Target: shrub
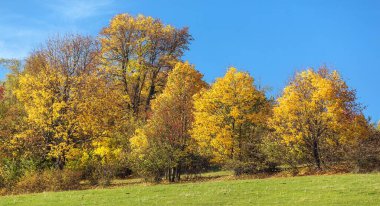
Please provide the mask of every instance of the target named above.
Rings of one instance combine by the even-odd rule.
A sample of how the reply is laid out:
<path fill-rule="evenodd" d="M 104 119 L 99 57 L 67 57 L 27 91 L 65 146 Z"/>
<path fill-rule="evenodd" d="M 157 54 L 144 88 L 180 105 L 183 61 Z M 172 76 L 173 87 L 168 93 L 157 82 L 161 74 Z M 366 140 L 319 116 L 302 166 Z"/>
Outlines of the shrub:
<path fill-rule="evenodd" d="M 107 165 L 97 164 L 99 165 L 92 166 L 88 168 L 87 174 L 87 178 L 90 182 L 91 186 L 92 185 L 109 186 L 111 184 L 111 180 L 113 179 L 115 171 L 113 170 L 115 170 L 112 165 Z"/>
<path fill-rule="evenodd" d="M 128 166 L 129 166 L 127 161 L 126 154 L 123 150 L 117 149 L 108 148 L 106 149 L 102 148 L 95 151 L 75 152 L 76 154 L 72 155 L 65 168 L 71 169 L 78 170 L 82 171 L 82 178 L 88 180 L 91 185 L 95 185 L 106 186 L 110 185 L 112 179 L 116 177 L 120 178 L 124 178 L 130 175 L 131 171 Z"/>
<path fill-rule="evenodd" d="M 44 182 L 45 180 L 43 179 L 41 174 L 37 173 L 27 172 L 14 187 L 13 192 L 18 193 L 22 193 L 41 192 L 45 190 L 46 190 L 46 183 Z"/>
<path fill-rule="evenodd" d="M 359 147 L 357 151 L 355 159 L 356 159 L 356 165 L 359 172 L 365 172 L 380 171 L 380 132 L 376 130 L 369 138 L 364 140 L 360 142 Z"/>
<path fill-rule="evenodd" d="M 48 191 L 55 191 L 68 190 L 79 189 L 80 187 L 81 174 L 79 172 L 68 170 L 47 170 L 40 172 L 27 172 L 14 187 L 13 190 L 14 193 L 28 193 Z"/>
<path fill-rule="evenodd" d="M 45 172 L 44 170 L 42 177 L 46 178 L 47 188 L 50 191 L 68 190 L 72 190 L 80 188 L 81 173 L 76 171 L 68 170 L 46 170 Z"/>
<path fill-rule="evenodd" d="M 118 164 L 114 162 L 102 161 L 102 159 L 95 155 L 94 155 L 85 162 L 86 163 L 81 166 L 81 171 L 83 171 L 82 176 L 82 178 L 87 180 L 89 181 L 91 185 L 97 185 L 106 186 L 110 185 L 111 181 L 121 169 Z"/>
<path fill-rule="evenodd" d="M 26 170 L 27 171 L 32 170 L 36 168 L 36 164 L 34 161 L 30 160 L 20 159 L 22 160 L 17 160 L 7 159 L 5 158 L 1 160 L 0 165 L 0 188 L 10 189 L 12 187 L 16 184 L 18 180 L 22 177 Z"/>
<path fill-rule="evenodd" d="M 139 175 L 145 178 L 146 181 L 160 182 L 165 175 L 168 168 L 171 168 L 171 161 L 169 157 L 171 156 L 172 152 L 164 149 L 155 145 L 145 148 L 144 153 L 140 154 L 131 155 L 130 160 L 134 170 Z"/>
<path fill-rule="evenodd" d="M 193 175 L 196 176 L 204 172 L 208 171 L 210 168 L 210 162 L 209 158 L 199 155 L 201 154 L 193 153 L 189 152 L 183 159 L 183 160 L 181 163 L 181 168 L 185 174 L 189 175 Z"/>

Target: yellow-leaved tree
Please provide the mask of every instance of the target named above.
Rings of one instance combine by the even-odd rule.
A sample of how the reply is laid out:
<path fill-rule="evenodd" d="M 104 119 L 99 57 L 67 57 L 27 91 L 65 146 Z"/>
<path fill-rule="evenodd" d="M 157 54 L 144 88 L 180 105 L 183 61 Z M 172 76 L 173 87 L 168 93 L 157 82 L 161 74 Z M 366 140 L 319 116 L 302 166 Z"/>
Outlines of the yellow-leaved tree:
<path fill-rule="evenodd" d="M 193 95 L 199 92 L 202 88 L 206 87 L 206 83 L 202 79 L 203 75 L 194 69 L 194 67 L 188 63 L 179 62 L 169 74 L 166 86 L 162 94 L 157 97 L 153 102 L 152 109 L 152 114 L 146 126 L 142 129 L 137 130 L 135 136 L 131 138 L 131 142 L 132 154 L 140 170 L 152 173 L 157 181 L 164 173 L 170 182 L 179 181 L 181 173 L 185 172 L 187 164 L 185 163 L 189 161 L 191 151 L 189 147 L 193 144 L 189 131 L 192 127 L 193 119 Z"/>
<path fill-rule="evenodd" d="M 120 110 L 124 112 L 131 110 L 134 116 L 145 118 L 145 115 L 140 113 L 146 113 L 150 107 L 150 103 L 157 93 L 161 92 L 166 81 L 168 71 L 172 69 L 174 65 L 188 48 L 189 41 L 192 39 L 188 32 L 187 28 L 178 29 L 171 26 L 163 24 L 160 20 L 140 15 L 136 17 L 126 14 L 115 15 L 108 27 L 104 28 L 100 34 L 101 50 L 104 65 L 106 66 L 109 77 L 113 79 L 119 90 L 123 95 L 123 99 L 119 100 L 121 105 Z"/>
<path fill-rule="evenodd" d="M 25 69 L 19 78 L 19 86 L 14 92 L 23 105 L 27 114 L 26 122 L 29 127 L 16 136 L 20 141 L 25 142 L 32 138 L 40 143 L 35 149 L 42 153 L 41 157 L 44 161 L 49 160 L 61 169 L 65 166 L 70 150 L 88 143 L 93 138 L 94 130 L 93 118 L 85 118 L 84 116 L 88 115 L 87 104 L 95 98 L 91 95 L 98 85 L 97 59 L 98 49 L 97 44 L 92 38 L 75 35 L 70 35 L 63 37 L 59 37 L 51 39 L 39 50 L 33 53 L 26 61 Z"/>
<path fill-rule="evenodd" d="M 200 151 L 205 155 L 211 157 L 214 162 L 224 164 L 229 163 L 235 170 L 236 174 L 240 174 L 244 172 L 252 172 L 258 169 L 263 161 L 263 156 L 259 150 L 260 136 L 259 134 L 264 131 L 265 124 L 270 110 L 270 106 L 269 102 L 266 98 L 264 92 L 259 90 L 255 87 L 253 78 L 247 72 L 240 72 L 234 68 L 230 68 L 223 78 L 219 78 L 212 84 L 210 89 L 203 90 L 200 94 L 195 97 L 195 113 L 194 111 L 195 120 L 192 132 L 193 139 L 198 143 Z"/>
<path fill-rule="evenodd" d="M 275 131 L 272 141 L 277 141 L 286 148 L 287 152 L 281 156 L 290 155 L 297 162 L 294 164 L 307 163 L 314 163 L 317 168 L 321 169 L 323 164 L 326 165 L 339 161 L 357 144 L 359 140 L 368 137 L 368 126 L 360 106 L 356 101 L 355 91 L 350 89 L 342 79 L 337 71 L 330 71 L 325 68 L 322 68 L 317 71 L 310 69 L 297 73 L 294 78 L 284 90 L 281 96 L 277 99 L 277 103 L 273 109 L 273 115 L 269 122 L 269 124 Z"/>

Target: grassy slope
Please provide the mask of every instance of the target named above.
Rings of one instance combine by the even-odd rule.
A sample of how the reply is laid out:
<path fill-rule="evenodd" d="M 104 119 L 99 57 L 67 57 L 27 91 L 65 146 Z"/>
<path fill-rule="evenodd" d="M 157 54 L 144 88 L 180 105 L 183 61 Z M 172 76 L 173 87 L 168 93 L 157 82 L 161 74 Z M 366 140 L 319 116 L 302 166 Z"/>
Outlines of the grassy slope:
<path fill-rule="evenodd" d="M 314 176 L 287 178 L 279 178 L 240 180 L 227 180 L 193 183 L 148 186 L 138 185 L 108 189 L 90 190 L 35 194 L 15 196 L 0 197 L 0 205 L 40 206 L 52 205 L 56 206 L 65 205 L 105 205 L 109 206 L 116 205 L 305 205 L 309 206 L 316 205 L 380 205 L 380 174 L 372 174 L 360 175 L 349 174 L 347 175 L 323 176 Z"/>

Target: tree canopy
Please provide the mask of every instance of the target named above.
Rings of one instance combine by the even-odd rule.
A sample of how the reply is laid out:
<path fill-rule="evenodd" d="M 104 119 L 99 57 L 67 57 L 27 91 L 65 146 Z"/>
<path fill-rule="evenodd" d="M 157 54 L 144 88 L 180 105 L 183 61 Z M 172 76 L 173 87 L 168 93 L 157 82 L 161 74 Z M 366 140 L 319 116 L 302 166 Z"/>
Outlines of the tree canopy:
<path fill-rule="evenodd" d="M 379 142 L 379 126 L 364 117 L 362 105 L 357 101 L 355 90 L 349 87 L 337 71 L 331 71 L 324 67 L 318 70 L 308 69 L 296 73 L 278 98 L 271 97 L 257 85 L 250 74 L 233 67 L 229 68 L 223 77 L 218 78 L 210 85 L 203 81 L 203 74 L 196 70 L 195 66 L 183 59 L 192 39 L 188 28 L 176 28 L 151 17 L 120 14 L 111 19 L 110 23 L 101 30 L 97 38 L 76 34 L 58 35 L 49 39 L 39 47 L 35 48 L 25 60 L 0 59 L 0 64 L 10 70 L 5 80 L 0 82 L 0 191 L 4 189 L 11 191 L 18 187 L 27 188 L 41 185 L 41 177 L 46 177 L 44 188 L 77 189 L 81 180 L 87 180 L 92 184 L 109 184 L 114 177 L 125 178 L 132 174 L 156 181 L 166 180 L 170 182 L 180 181 L 182 176 L 193 177 L 204 171 L 217 168 L 233 169 L 236 175 L 247 174 L 270 173 L 304 167 L 325 171 L 335 167 L 344 168 L 348 171 L 374 171 L 380 161 Z"/>
<path fill-rule="evenodd" d="M 342 79 L 336 70 L 331 72 L 324 68 L 322 68 L 317 71 L 311 69 L 297 73 L 293 80 L 285 88 L 282 95 L 278 98 L 277 103 L 273 109 L 273 115 L 269 122 L 270 126 L 274 129 L 281 142 L 289 147 L 301 156 L 307 159 L 312 159 L 317 167 L 320 168 L 323 162 L 327 163 L 336 158 L 342 157 L 339 152 L 343 145 L 356 145 L 360 139 L 368 137 L 368 131 L 366 119 L 364 117 L 361 106 L 357 103 L 355 91 L 350 89 Z"/>

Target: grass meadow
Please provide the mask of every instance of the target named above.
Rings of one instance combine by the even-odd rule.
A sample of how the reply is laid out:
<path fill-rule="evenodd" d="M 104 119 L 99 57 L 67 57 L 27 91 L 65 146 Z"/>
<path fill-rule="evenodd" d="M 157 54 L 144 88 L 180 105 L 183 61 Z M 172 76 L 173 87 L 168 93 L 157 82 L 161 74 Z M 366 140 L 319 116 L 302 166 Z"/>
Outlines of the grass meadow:
<path fill-rule="evenodd" d="M 333 175 L 307 176 L 284 178 L 279 177 L 275 178 L 257 179 L 233 179 L 229 173 L 223 172 L 204 174 L 205 177 L 218 176 L 210 181 L 186 183 L 152 185 L 144 184 L 137 179 L 131 180 L 118 180 L 114 182 L 112 188 L 59 192 L 48 192 L 42 193 L 0 197 L 0 205 L 9 206 L 106 206 L 133 205 L 305 205 L 309 206 L 320 205 L 380 205 L 380 174 L 351 174 Z"/>

